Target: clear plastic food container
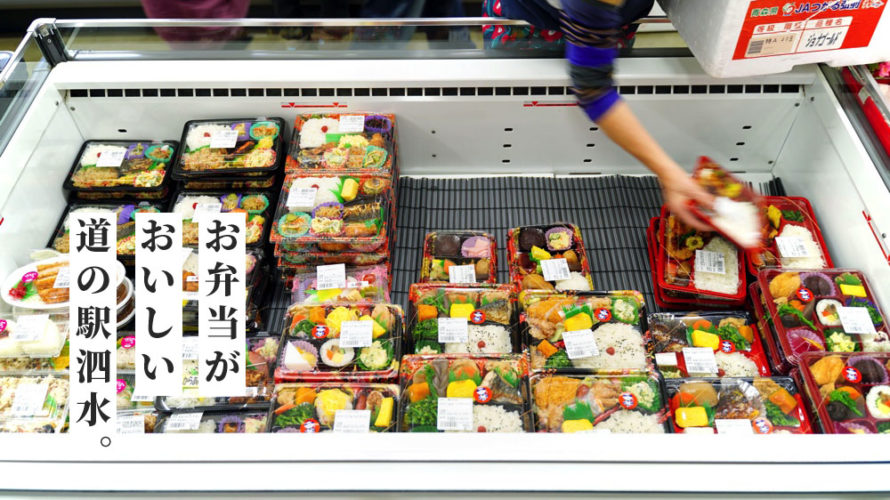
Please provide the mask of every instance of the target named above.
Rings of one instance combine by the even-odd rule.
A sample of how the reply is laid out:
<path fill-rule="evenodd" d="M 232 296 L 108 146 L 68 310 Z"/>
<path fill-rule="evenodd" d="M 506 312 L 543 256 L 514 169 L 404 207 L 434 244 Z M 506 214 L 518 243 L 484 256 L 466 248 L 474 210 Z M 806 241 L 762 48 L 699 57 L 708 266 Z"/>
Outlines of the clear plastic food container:
<path fill-rule="evenodd" d="M 288 433 L 292 432 L 309 433 L 333 431 L 348 432 L 395 432 L 397 420 L 397 405 L 399 398 L 399 386 L 394 384 L 353 383 L 345 382 L 318 382 L 314 383 L 286 383 L 275 385 L 275 400 L 269 416 L 269 431 L 275 433 Z"/>
<path fill-rule="evenodd" d="M 21 432 L 52 433 L 61 431 L 67 417 L 69 401 L 69 381 L 67 375 L 60 376 L 49 375 L 45 376 L 0 376 L 0 392 L 3 396 L 0 402 L 0 432 Z"/>
<path fill-rule="evenodd" d="M 69 337 L 69 315 L 67 310 L 41 311 L 35 311 L 24 309 L 17 309 L 14 314 L 0 315 L 0 358 L 54 358 L 59 357 Z"/>
<path fill-rule="evenodd" d="M 267 412 L 250 411 L 230 412 L 202 412 L 178 412 L 160 417 L 154 428 L 154 433 L 262 433 L 266 431 L 267 425 Z"/>
<path fill-rule="evenodd" d="M 420 282 L 483 283 L 497 283 L 497 264 L 496 241 L 492 235 L 476 231 L 440 231 L 427 233 L 424 242 Z M 468 272 L 463 272 L 465 267 Z"/>
<path fill-rule="evenodd" d="M 295 273 L 292 278 L 292 300 L 293 304 L 318 305 L 333 303 L 351 304 L 390 303 L 388 270 L 386 266 L 378 265 L 374 266 L 345 267 L 345 288 L 317 290 L 317 272 L 303 272 Z"/>
<path fill-rule="evenodd" d="M 395 116 L 390 114 L 352 113 L 318 113 L 301 115 L 296 118 L 294 125 L 294 133 L 289 160 L 286 167 L 288 173 L 299 171 L 327 171 L 382 175 L 392 177 L 394 169 L 394 139 Z"/>
<path fill-rule="evenodd" d="M 152 141 L 107 141 L 91 140 L 84 143 L 62 187 L 80 193 L 90 193 L 101 197 L 119 193 L 129 195 L 160 194 L 168 182 L 170 167 L 177 155 L 178 143 L 171 141 L 156 142 Z"/>
<path fill-rule="evenodd" d="M 593 289 L 590 273 L 589 264 L 580 231 L 575 225 L 564 223 L 555 223 L 550 225 L 528 226 L 510 229 L 507 236 L 507 249 L 511 279 L 522 290 L 588 291 Z"/>
<path fill-rule="evenodd" d="M 747 250 L 748 271 L 755 276 L 763 268 L 798 269 L 812 269 L 831 268 L 833 265 L 810 203 L 806 198 L 794 197 L 762 197 L 765 206 L 766 224 L 763 228 L 765 243 L 764 249 Z"/>
<path fill-rule="evenodd" d="M 285 122 L 280 118 L 245 118 L 224 120 L 195 120 L 186 122 L 181 142 L 183 151 L 173 169 L 173 178 L 180 180 L 193 180 L 197 178 L 214 177 L 230 174 L 241 175 L 252 174 L 263 175 L 278 170 L 284 162 L 285 144 L 282 138 Z"/>
<path fill-rule="evenodd" d="M 181 214 L 183 219 L 183 245 L 191 247 L 197 246 L 199 229 L 195 214 L 208 213 L 225 213 L 240 212 L 245 214 L 246 221 L 245 232 L 245 244 L 250 247 L 259 247 L 266 241 L 266 231 L 269 227 L 269 219 L 272 212 L 270 207 L 274 199 L 272 194 L 267 192 L 196 192 L 182 191 L 177 194 L 171 212 Z"/>

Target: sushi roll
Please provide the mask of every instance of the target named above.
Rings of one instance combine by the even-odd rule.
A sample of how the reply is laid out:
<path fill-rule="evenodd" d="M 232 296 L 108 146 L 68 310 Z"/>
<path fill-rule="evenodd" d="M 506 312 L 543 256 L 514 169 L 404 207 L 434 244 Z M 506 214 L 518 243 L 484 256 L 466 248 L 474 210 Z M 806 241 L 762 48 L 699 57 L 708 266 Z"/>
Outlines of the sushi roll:
<path fill-rule="evenodd" d="M 878 419 L 890 419 L 890 386 L 886 385 L 880 385 L 870 389 L 866 398 L 866 405 L 871 416 Z"/>
<path fill-rule="evenodd" d="M 843 307 L 842 303 L 833 299 L 822 299 L 817 302 L 815 307 L 816 311 L 816 315 L 820 323 L 825 326 L 840 326 L 841 322 L 839 314 L 839 308 Z"/>
<path fill-rule="evenodd" d="M 355 356 L 355 352 L 353 348 L 342 348 L 339 344 L 339 339 L 330 339 L 321 346 L 321 359 L 322 363 L 330 367 L 337 368 L 341 368 L 346 366 L 353 362 Z"/>

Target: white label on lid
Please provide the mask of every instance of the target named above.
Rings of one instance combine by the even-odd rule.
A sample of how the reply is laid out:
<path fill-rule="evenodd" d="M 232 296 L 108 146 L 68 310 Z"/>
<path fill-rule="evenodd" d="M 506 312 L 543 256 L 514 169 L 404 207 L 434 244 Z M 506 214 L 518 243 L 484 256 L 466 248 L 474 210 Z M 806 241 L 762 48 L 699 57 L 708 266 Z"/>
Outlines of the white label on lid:
<path fill-rule="evenodd" d="M 355 282 L 351 282 L 347 283 L 347 288 L 352 289 L 361 289 L 365 288 L 369 286 L 369 283 L 366 281 L 353 281 Z"/>
<path fill-rule="evenodd" d="M 464 265 L 460 266 L 451 266 L 448 271 L 449 277 L 449 282 L 453 284 L 470 283 L 476 283 L 475 269 L 475 265 Z"/>
<path fill-rule="evenodd" d="M 144 434 L 144 415 L 118 415 L 116 419 L 117 427 L 117 434 Z"/>
<path fill-rule="evenodd" d="M 190 275 L 186 277 L 186 282 L 198 282 L 198 276 L 196 275 Z"/>
<path fill-rule="evenodd" d="M 318 266 L 317 269 L 317 283 L 316 290 L 341 289 L 346 287 L 346 281 L 345 264 L 334 264 L 336 265 Z"/>
<path fill-rule="evenodd" d="M 228 128 L 214 131 L 211 135 L 209 148 L 232 148 L 236 146 L 238 135 L 238 131 L 234 129 Z"/>
<path fill-rule="evenodd" d="M 207 203 L 199 203 L 195 206 L 192 218 L 192 222 L 197 223 L 202 217 L 206 217 L 208 215 L 214 215 L 220 213 L 222 208 L 222 204 L 218 202 L 211 202 Z"/>
<path fill-rule="evenodd" d="M 448 398 L 438 397 L 437 424 L 437 429 L 444 431 L 470 431 L 473 427 L 473 398 Z"/>
<path fill-rule="evenodd" d="M 199 428 L 203 412 L 189 412 L 187 413 L 175 413 L 170 416 L 164 429 L 165 432 L 174 431 L 196 430 Z"/>
<path fill-rule="evenodd" d="M 49 314 L 39 314 L 37 315 L 27 315 L 16 318 L 16 328 L 12 331 L 11 336 L 12 340 L 17 341 L 33 341 L 38 340 L 45 330 L 49 318 Z"/>
<path fill-rule="evenodd" d="M 97 167 L 119 167 L 123 162 L 127 149 L 114 149 L 100 152 L 96 164 Z"/>
<path fill-rule="evenodd" d="M 155 398 L 151 396 L 145 395 L 137 395 L 132 395 L 130 399 L 133 402 L 150 402 L 154 401 Z"/>
<path fill-rule="evenodd" d="M 722 253 L 700 250 L 696 250 L 694 267 L 695 265 L 695 272 L 718 274 L 725 274 L 726 272 L 724 258 Z"/>
<path fill-rule="evenodd" d="M 438 332 L 438 341 L 441 343 L 464 343 L 468 342 L 468 323 L 466 318 L 438 318 L 437 322 Z"/>
<path fill-rule="evenodd" d="M 333 429 L 334 432 L 361 433 L 367 433 L 370 429 L 370 422 L 371 414 L 370 410 L 337 410 L 335 413 Z"/>
<path fill-rule="evenodd" d="M 253 386 L 249 386 L 245 388 L 245 392 L 244 396 L 250 398 L 257 397 L 259 394 L 259 387 Z"/>
<path fill-rule="evenodd" d="M 600 355 L 592 330 L 586 328 L 585 330 L 569 331 L 563 333 L 563 339 L 568 357 L 572 360 L 591 357 Z"/>
<path fill-rule="evenodd" d="M 55 279 L 53 288 L 57 288 L 62 289 L 70 287 L 70 267 L 60 267 Z"/>
<path fill-rule="evenodd" d="M 183 360 L 198 360 L 198 337 L 184 337 L 182 345 L 183 345 L 183 355 L 182 353 Z"/>
<path fill-rule="evenodd" d="M 752 424 L 749 419 L 715 419 L 715 425 L 718 434 L 754 434 Z"/>
<path fill-rule="evenodd" d="M 838 307 L 838 314 L 845 333 L 852 334 L 876 334 L 875 328 L 870 316 L 867 308 L 861 307 Z"/>
<path fill-rule="evenodd" d="M 540 261 L 542 268 L 544 279 L 547 281 L 558 281 L 565 280 L 570 278 L 570 271 L 566 259 L 561 258 L 559 259 L 549 259 Z"/>
<path fill-rule="evenodd" d="M 700 375 L 705 374 L 716 375 L 718 371 L 716 360 L 714 352 L 711 348 L 703 347 L 694 347 L 690 348 L 684 348 L 682 350 L 687 373 L 691 375 L 696 374 Z"/>
<path fill-rule="evenodd" d="M 785 237 L 777 236 L 774 239 L 781 257 L 788 258 L 810 257 L 810 253 L 801 238 L 795 237 Z"/>
<path fill-rule="evenodd" d="M 340 115 L 338 126 L 338 133 L 360 133 L 364 131 L 365 115 Z"/>
<path fill-rule="evenodd" d="M 357 348 L 370 346 L 372 342 L 372 328 L 373 326 L 372 321 L 344 321 L 341 323 L 340 340 L 340 347 L 348 348 Z"/>
<path fill-rule="evenodd" d="M 17 385 L 15 389 L 15 395 L 12 404 L 11 412 L 13 416 L 19 416 L 24 417 L 41 415 L 43 412 L 43 407 L 46 400 L 49 385 L 49 381 L 36 384 L 27 383 Z"/>
<path fill-rule="evenodd" d="M 675 352 L 666 352 L 664 353 L 656 353 L 655 358 L 656 364 L 660 367 L 674 367 L 678 366 L 677 353 Z"/>
<path fill-rule="evenodd" d="M 299 209 L 310 210 L 314 207 L 318 188 L 314 187 L 308 187 L 296 188 L 292 187 L 289 191 L 286 203 L 287 209 L 295 208 Z"/>

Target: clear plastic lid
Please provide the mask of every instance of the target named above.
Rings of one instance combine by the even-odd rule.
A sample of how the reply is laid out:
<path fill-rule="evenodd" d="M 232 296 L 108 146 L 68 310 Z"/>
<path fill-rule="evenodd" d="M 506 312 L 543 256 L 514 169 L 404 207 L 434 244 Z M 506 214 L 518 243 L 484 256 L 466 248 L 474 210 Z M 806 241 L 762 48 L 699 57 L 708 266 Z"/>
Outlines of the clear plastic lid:
<path fill-rule="evenodd" d="M 191 300 L 197 300 L 199 290 L 198 271 L 198 253 L 194 251 L 190 251 L 183 261 L 182 272 L 183 273 L 182 284 L 186 299 Z M 247 287 L 246 293 L 250 296 L 251 288 L 255 286 L 263 270 L 264 252 L 260 249 L 254 249 L 248 248 L 246 252 L 246 257 L 245 272 Z"/>
<path fill-rule="evenodd" d="M 476 231 L 441 231 L 427 233 L 424 242 L 420 282 L 481 283 L 495 283 L 497 279 L 497 264 L 496 241 L 492 235 Z"/>
<path fill-rule="evenodd" d="M 577 226 L 565 223 L 555 223 L 550 225 L 518 227 L 509 230 L 507 245 L 511 280 L 524 290 L 588 291 L 593 289 L 590 273 L 589 264 L 580 231 Z"/>
<path fill-rule="evenodd" d="M 265 240 L 264 236 L 272 212 L 270 207 L 274 197 L 268 192 L 195 192 L 183 191 L 178 193 L 171 212 L 181 214 L 183 221 L 183 245 L 191 247 L 197 246 L 198 242 L 199 227 L 194 215 L 204 213 L 218 213 L 243 212 L 246 218 L 245 244 L 252 247 L 260 246 Z"/>
<path fill-rule="evenodd" d="M 304 433 L 326 432 L 334 430 L 342 432 L 362 432 L 365 428 L 370 432 L 389 432 L 395 430 L 397 421 L 397 403 L 399 399 L 399 387 L 393 384 L 356 383 L 341 382 L 318 382 L 314 383 L 286 383 L 275 385 L 275 399 L 270 416 L 270 432 L 277 433 L 299 432 Z"/>
<path fill-rule="evenodd" d="M 512 285 L 479 284 L 475 285 L 451 285 L 428 283 L 420 283 L 411 285 L 409 298 L 410 302 L 409 314 L 411 329 L 408 351 L 417 354 L 454 353 L 485 354 L 521 353 L 521 342 L 518 335 L 515 292 Z M 454 333 L 440 332 L 440 323 L 443 330 L 450 327 L 442 323 L 442 320 L 465 320 L 458 327 L 457 337 L 451 337 Z M 443 341 L 460 337 L 460 341 L 448 342 Z"/>
<path fill-rule="evenodd" d="M 171 192 L 170 185 L 165 185 L 156 191 L 77 191 L 73 192 L 73 198 L 87 202 L 100 203 L 105 203 L 125 201 L 140 200 L 150 201 L 159 203 L 166 199 Z"/>
<path fill-rule="evenodd" d="M 491 355 L 408 355 L 403 358 L 400 373 L 402 390 L 400 405 L 400 432 L 432 432 L 453 431 L 476 432 L 526 432 L 531 430 L 531 420 L 527 404 L 528 400 L 527 389 L 528 365 L 526 356 L 517 354 Z"/>
<path fill-rule="evenodd" d="M 802 397 L 793 379 L 789 377 L 766 377 L 762 378 L 680 379 L 669 379 L 664 381 L 673 419 L 673 431 L 680 433 L 702 433 L 777 434 L 781 433 L 808 434 L 813 432 Z"/>
<path fill-rule="evenodd" d="M 798 269 L 820 269 L 833 267 L 831 260 L 811 206 L 807 198 L 791 197 L 762 197 L 765 208 L 765 224 L 763 231 L 765 242 L 764 248 L 747 251 L 748 269 L 753 275 L 763 268 Z"/>
<path fill-rule="evenodd" d="M 154 398 L 134 396 L 135 392 L 135 372 L 127 370 L 117 370 L 116 393 L 116 406 L 118 411 L 136 409 L 154 409 Z"/>
<path fill-rule="evenodd" d="M 3 403 L 0 403 L 0 432 L 30 432 L 47 433 L 60 432 L 67 416 L 69 400 L 69 381 L 67 375 L 61 376 L 47 375 L 49 376 L 0 376 L 0 391 L 3 395 Z"/>
<path fill-rule="evenodd" d="M 533 374 L 530 379 L 531 395 L 531 406 L 535 419 L 535 430 L 539 432 L 560 432 L 564 433 L 587 432 L 661 434 L 670 432 L 670 426 L 660 378 L 655 372 L 649 374 L 631 375 L 571 375 Z"/>
<path fill-rule="evenodd" d="M 271 189 L 275 184 L 277 175 L 273 174 L 272 175 L 253 178 L 251 177 L 237 177 L 227 176 L 228 178 L 218 179 L 186 180 L 182 182 L 182 188 L 189 190 L 216 190 L 220 191 L 239 190 L 252 190 Z"/>
<path fill-rule="evenodd" d="M 390 301 L 388 271 L 385 265 L 345 267 L 345 288 L 339 288 L 318 290 L 317 272 L 302 272 L 293 274 L 292 295 L 293 304 L 316 305 L 339 303 L 359 304 L 380 303 L 386 303 Z"/>
<path fill-rule="evenodd" d="M 266 433 L 268 416 L 266 412 L 248 411 L 239 412 L 215 412 L 211 413 L 197 412 L 178 412 L 160 417 L 154 429 L 154 433 Z"/>
<path fill-rule="evenodd" d="M 380 251 L 369 253 L 347 252 L 334 253 L 326 252 L 314 252 L 306 253 L 280 254 L 277 263 L 279 270 L 286 270 L 291 269 L 297 272 L 303 272 L 310 271 L 317 265 L 344 264 L 351 266 L 367 266 L 379 264 L 387 260 L 389 256 L 389 252 L 387 248 L 381 248 Z"/>
<path fill-rule="evenodd" d="M 69 337 L 69 316 L 68 309 L 48 311 L 36 311 L 24 309 L 17 309 L 14 314 L 6 315 L 0 315 L 0 358 L 54 358 L 59 357 Z"/>
<path fill-rule="evenodd" d="M 135 214 L 145 212 L 156 213 L 161 212 L 160 205 L 152 203 L 142 202 L 137 204 L 130 203 L 118 204 L 93 204 L 77 203 L 69 205 L 59 221 L 48 246 L 64 254 L 69 253 L 70 243 L 70 236 L 69 218 L 70 214 L 82 212 L 89 213 L 115 213 L 117 218 L 117 256 L 133 258 L 135 254 Z"/>
<path fill-rule="evenodd" d="M 393 144 L 395 121 L 395 116 L 390 114 L 354 113 L 318 113 L 300 115 L 295 119 L 291 154 L 286 165 L 287 172 L 306 171 L 326 171 L 384 175 L 391 177 L 394 169 L 394 149 Z"/>
<path fill-rule="evenodd" d="M 693 173 L 693 179 L 709 192 L 716 197 L 713 207 L 709 209 L 691 201 L 692 211 L 701 218 L 712 225 L 717 231 L 735 245 L 747 249 L 756 249 L 763 246 L 762 228 L 767 224 L 764 219 L 763 200 L 752 189 L 725 169 L 706 157 L 701 157 Z"/>
<path fill-rule="evenodd" d="M 64 183 L 64 188 L 77 191 L 100 192 L 119 192 L 160 191 L 168 177 L 169 167 L 176 155 L 178 148 L 178 143 L 170 141 L 159 142 L 147 141 L 85 141 Z"/>
<path fill-rule="evenodd" d="M 182 179 L 233 174 L 239 175 L 254 174 L 260 175 L 277 170 L 284 160 L 284 121 L 280 118 L 251 118 L 246 119 L 216 120 L 195 120 L 186 123 L 181 141 L 183 150 L 174 168 L 173 178 Z"/>
<path fill-rule="evenodd" d="M 647 355 L 645 329 L 643 323 L 645 315 L 645 304 L 641 293 L 636 291 L 592 292 L 579 292 L 575 294 L 561 294 L 539 291 L 522 291 L 519 296 L 524 340 L 529 349 L 531 368 L 535 370 L 554 370 L 560 373 L 622 373 L 646 371 L 652 365 Z"/>

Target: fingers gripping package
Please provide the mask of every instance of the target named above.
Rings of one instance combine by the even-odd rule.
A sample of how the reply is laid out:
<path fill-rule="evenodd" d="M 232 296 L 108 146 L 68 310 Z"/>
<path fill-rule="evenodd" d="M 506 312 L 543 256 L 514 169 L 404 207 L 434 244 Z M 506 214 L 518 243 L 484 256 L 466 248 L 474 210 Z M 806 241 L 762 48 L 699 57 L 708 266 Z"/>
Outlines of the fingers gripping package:
<path fill-rule="evenodd" d="M 578 292 L 574 294 L 561 294 L 539 291 L 522 291 L 519 297 L 521 311 L 520 320 L 524 341 L 529 351 L 531 369 L 535 371 L 555 371 L 559 373 L 632 373 L 645 371 L 652 367 L 647 355 L 644 323 L 645 306 L 641 293 L 634 291 L 599 292 Z"/>
<path fill-rule="evenodd" d="M 270 433 L 311 433 L 331 431 L 350 432 L 390 432 L 396 429 L 396 406 L 399 399 L 399 386 L 394 384 L 351 383 L 347 382 L 319 382 L 315 383 L 290 383 L 278 384 L 275 389 L 275 399 L 270 416 Z"/>
<path fill-rule="evenodd" d="M 78 197 L 97 198 L 114 198 L 127 197 L 139 199 L 158 199 L 165 195 L 167 187 L 170 167 L 176 156 L 178 146 L 177 142 L 127 141 L 94 141 L 84 143 L 63 185 L 65 189 L 74 191 Z"/>
<path fill-rule="evenodd" d="M 795 269 L 820 269 L 833 267 L 832 262 L 811 206 L 807 198 L 789 197 L 763 197 L 766 213 L 765 224 L 762 229 L 765 243 L 764 249 L 747 249 L 748 271 L 755 276 L 759 270 L 766 268 Z"/>
<path fill-rule="evenodd" d="M 422 283 L 412 285 L 409 294 L 410 306 L 409 313 L 411 333 L 407 351 L 416 354 L 456 353 L 485 354 L 517 353 L 522 351 L 516 323 L 516 299 L 511 285 L 451 285 Z"/>
<path fill-rule="evenodd" d="M 589 264 L 580 231 L 577 227 L 571 224 L 557 223 L 543 226 L 528 226 L 511 229 L 508 233 L 507 250 L 509 259 L 510 277 L 522 290 L 588 291 L 593 289 Z"/>
<path fill-rule="evenodd" d="M 284 159 L 284 143 L 282 136 L 285 121 L 279 118 L 260 118 L 256 119 L 204 120 L 188 121 L 185 126 L 182 139 L 183 151 L 175 165 L 172 176 L 178 180 L 188 180 L 205 179 L 232 174 L 238 176 L 266 176 L 278 170 Z"/>
<path fill-rule="evenodd" d="M 425 236 L 420 282 L 477 283 L 495 283 L 497 279 L 496 254 L 496 243 L 494 237 L 486 233 L 469 231 L 442 231 L 429 233 Z"/>
<path fill-rule="evenodd" d="M 198 222 L 199 218 L 208 214 L 219 213 L 243 213 L 245 217 L 245 244 L 250 247 L 259 247 L 264 243 L 266 230 L 269 226 L 270 210 L 272 194 L 265 192 L 197 192 L 183 191 L 177 194 L 172 211 L 181 215 L 183 219 L 183 245 L 191 247 L 197 246 L 199 229 Z"/>
<path fill-rule="evenodd" d="M 361 304 L 384 303 L 390 302 L 388 272 L 386 267 L 381 265 L 371 266 L 345 267 L 345 286 L 341 287 L 318 290 L 318 279 L 317 272 L 298 272 L 293 276 L 292 293 L 292 300 L 294 304 L 310 305 L 337 304 Z"/>
<path fill-rule="evenodd" d="M 404 357 L 400 372 L 402 390 L 400 404 L 400 432 L 526 432 L 531 430 L 531 420 L 527 405 L 527 389 L 528 371 L 526 357 L 518 354 L 492 355 L 409 355 Z"/>
<path fill-rule="evenodd" d="M 766 225 L 763 215 L 763 201 L 757 194 L 729 172 L 706 157 L 701 157 L 693 173 L 693 178 L 710 193 L 716 197 L 713 207 L 708 209 L 692 201 L 692 212 L 710 224 L 722 235 L 735 245 L 747 249 L 757 249 L 763 246 L 761 229 Z"/>
<path fill-rule="evenodd" d="M 286 168 L 288 173 L 295 172 L 320 171 L 380 175 L 392 178 L 394 173 L 394 116 L 385 114 L 343 113 L 309 114 L 297 116 L 294 126 L 294 136 Z"/>

